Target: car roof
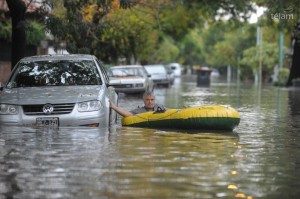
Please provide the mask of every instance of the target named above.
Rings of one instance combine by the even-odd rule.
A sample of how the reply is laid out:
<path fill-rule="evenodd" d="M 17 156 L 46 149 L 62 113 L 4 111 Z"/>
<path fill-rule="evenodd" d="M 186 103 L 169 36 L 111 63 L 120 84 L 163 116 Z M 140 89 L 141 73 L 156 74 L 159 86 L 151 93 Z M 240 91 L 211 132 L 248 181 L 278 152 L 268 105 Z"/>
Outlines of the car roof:
<path fill-rule="evenodd" d="M 80 60 L 84 59 L 89 60 L 95 59 L 95 57 L 94 55 L 84 54 L 53 54 L 49 55 L 41 55 L 25 57 L 20 60 L 21 61 L 34 61 L 51 60 Z"/>
<path fill-rule="evenodd" d="M 164 67 L 165 69 L 165 65 L 161 64 L 154 64 L 150 65 L 146 65 L 144 66 L 149 68 L 150 67 Z"/>
<path fill-rule="evenodd" d="M 112 66 L 109 68 L 113 69 L 124 68 L 139 68 L 144 66 L 141 65 L 122 65 L 118 66 Z"/>

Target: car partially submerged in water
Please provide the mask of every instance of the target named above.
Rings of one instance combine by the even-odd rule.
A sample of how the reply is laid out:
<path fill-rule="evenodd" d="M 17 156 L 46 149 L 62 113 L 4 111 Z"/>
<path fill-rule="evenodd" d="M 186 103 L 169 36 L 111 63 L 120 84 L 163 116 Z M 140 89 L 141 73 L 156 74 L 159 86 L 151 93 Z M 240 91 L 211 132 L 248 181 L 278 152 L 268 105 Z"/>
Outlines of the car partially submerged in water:
<path fill-rule="evenodd" d="M 125 93 L 143 93 L 146 91 L 153 91 L 154 87 L 154 84 L 150 74 L 149 75 L 144 67 L 140 65 L 122 65 L 120 66 L 113 66 L 108 69 L 108 75 L 110 78 L 110 85 L 111 85 L 115 88 L 116 92 Z"/>
<path fill-rule="evenodd" d="M 118 97 L 113 87 L 109 86 L 109 78 L 102 63 L 93 55 L 81 55 L 76 54 L 72 55 L 48 55 L 27 57 L 20 60 L 15 66 L 7 83 L 1 88 L 0 103 L 0 125 L 41 126 L 83 126 L 108 127 L 111 123 L 115 122 L 116 114 L 109 106 L 109 99 L 116 103 Z"/>
<path fill-rule="evenodd" d="M 161 85 L 166 87 L 170 87 L 172 83 L 172 80 L 170 76 L 170 73 L 168 73 L 168 69 L 162 64 L 154 64 L 152 65 L 146 65 L 144 66 L 147 71 L 151 76 L 151 77 L 153 80 L 155 86 L 157 86 Z"/>

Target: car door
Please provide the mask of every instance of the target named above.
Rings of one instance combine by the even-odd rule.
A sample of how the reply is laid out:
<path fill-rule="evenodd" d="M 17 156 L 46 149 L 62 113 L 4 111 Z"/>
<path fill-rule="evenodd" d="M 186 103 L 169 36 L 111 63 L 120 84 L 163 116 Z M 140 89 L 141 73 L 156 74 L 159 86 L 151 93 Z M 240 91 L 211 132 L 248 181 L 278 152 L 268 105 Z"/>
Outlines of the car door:
<path fill-rule="evenodd" d="M 98 64 L 102 74 L 103 74 L 104 81 L 107 87 L 108 91 L 108 96 L 107 96 L 109 100 L 110 100 L 117 105 L 118 105 L 118 95 L 115 91 L 114 87 L 110 86 L 109 85 L 109 78 L 103 64 L 97 59 L 96 60 Z M 117 118 L 117 113 L 113 109 L 109 108 L 109 124 L 114 124 L 116 122 Z M 109 102 L 107 102 L 108 104 L 109 106 Z"/>

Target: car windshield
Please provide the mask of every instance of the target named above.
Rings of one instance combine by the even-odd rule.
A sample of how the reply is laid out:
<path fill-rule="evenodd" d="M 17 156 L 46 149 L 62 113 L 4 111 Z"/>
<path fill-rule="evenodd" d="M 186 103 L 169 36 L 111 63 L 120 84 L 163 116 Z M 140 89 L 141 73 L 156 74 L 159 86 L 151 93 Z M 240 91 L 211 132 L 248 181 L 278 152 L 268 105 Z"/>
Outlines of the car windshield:
<path fill-rule="evenodd" d="M 110 77 L 122 77 L 135 76 L 139 76 L 143 77 L 147 76 L 147 72 L 141 68 L 111 68 L 108 73 Z"/>
<path fill-rule="evenodd" d="M 165 74 L 166 72 L 166 68 L 165 70 L 164 66 L 159 66 L 161 65 L 156 66 L 154 65 L 152 66 L 145 66 L 146 69 L 148 73 L 153 74 Z"/>
<path fill-rule="evenodd" d="M 16 69 L 13 74 L 11 79 L 9 80 L 8 87 L 28 87 L 51 86 L 57 86 L 80 85 L 98 85 L 102 84 L 101 78 L 96 66 L 94 62 L 90 60 L 54 60 L 48 61 L 42 60 L 44 61 L 38 61 L 22 62 L 18 64 Z"/>

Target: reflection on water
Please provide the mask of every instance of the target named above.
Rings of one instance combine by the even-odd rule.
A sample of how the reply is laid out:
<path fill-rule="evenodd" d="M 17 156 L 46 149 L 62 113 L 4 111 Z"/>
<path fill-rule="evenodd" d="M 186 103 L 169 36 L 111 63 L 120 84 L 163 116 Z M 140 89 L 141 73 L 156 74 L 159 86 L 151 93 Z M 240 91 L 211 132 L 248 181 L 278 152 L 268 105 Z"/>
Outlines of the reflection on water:
<path fill-rule="evenodd" d="M 233 132 L 183 131 L 168 131 L 164 130 L 121 127 L 120 122 L 109 129 L 83 128 L 36 129 L 32 128 L 0 126 L 0 198 L 248 198 L 298 198 L 300 194 L 299 188 L 300 166 L 300 140 L 299 91 L 291 89 L 285 89 L 266 87 L 259 91 L 254 87 L 239 87 L 218 82 L 212 82 L 211 86 L 206 88 L 198 88 L 195 82 L 188 82 L 183 78 L 175 81 L 175 85 L 168 89 L 160 88 L 155 90 L 159 102 L 175 108 L 207 104 L 225 104 L 233 106 L 241 113 L 241 123 Z M 120 105 L 130 109 L 142 104 L 141 96 L 129 95 L 120 95 Z"/>

